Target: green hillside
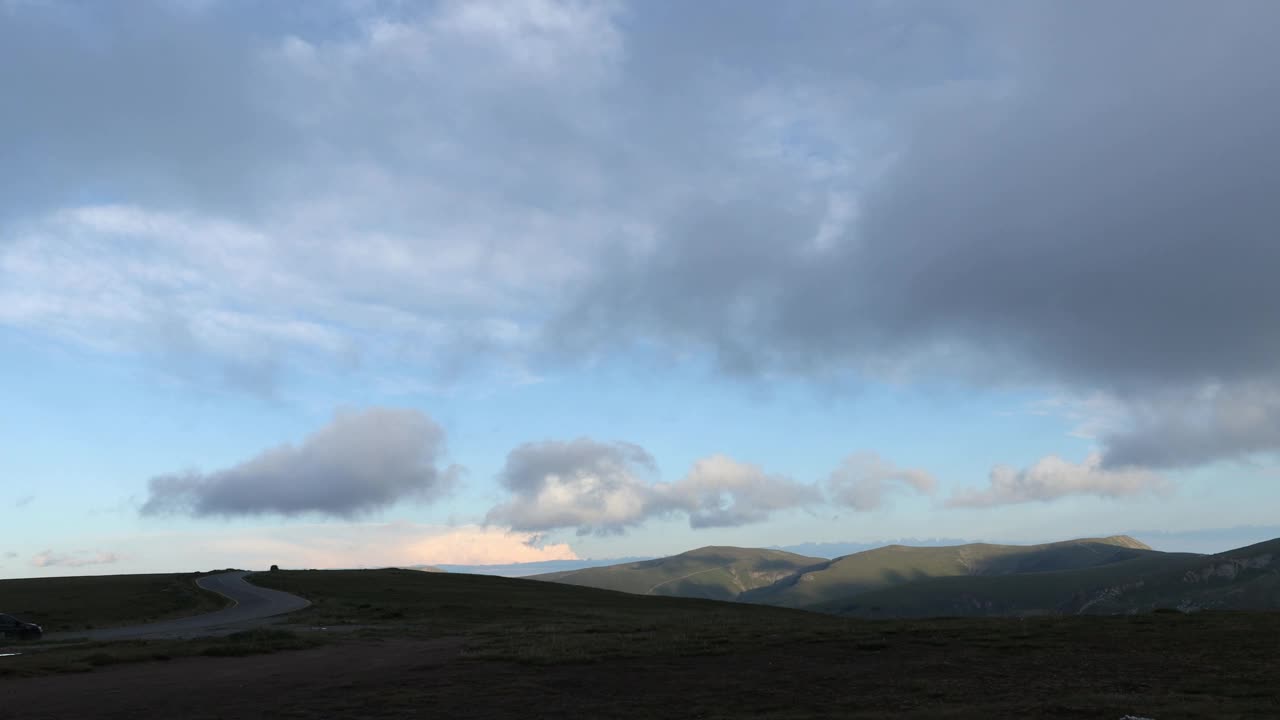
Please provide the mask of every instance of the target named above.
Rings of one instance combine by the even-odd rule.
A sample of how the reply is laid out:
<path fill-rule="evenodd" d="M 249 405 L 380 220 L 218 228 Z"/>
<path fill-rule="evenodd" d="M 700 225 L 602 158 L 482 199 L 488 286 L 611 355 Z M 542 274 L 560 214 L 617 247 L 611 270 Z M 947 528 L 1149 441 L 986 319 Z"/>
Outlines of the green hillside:
<path fill-rule="evenodd" d="M 1280 539 L 1276 539 L 1210 556 L 1190 555 L 1179 562 L 1141 576 L 1123 585 L 1105 588 L 1088 599 L 1084 612 L 1097 613 L 1138 612 L 1161 608 L 1235 610 L 1280 609 Z"/>
<path fill-rule="evenodd" d="M 10 579 L 0 579 L 0 612 L 41 624 L 47 632 L 61 632 L 126 625 L 189 616 L 217 610 L 227 604 L 226 597 L 201 589 L 195 584 L 198 574 L 188 573 Z"/>
<path fill-rule="evenodd" d="M 738 598 L 742 593 L 774 583 L 808 567 L 825 563 L 825 559 L 802 556 L 778 550 L 750 549 L 731 547 L 706 547 L 673 556 L 645 561 L 533 576 L 533 579 L 640 594 L 730 600 Z"/>
<path fill-rule="evenodd" d="M 827 561 L 774 550 L 708 547 L 666 558 L 536 576 L 534 579 L 640 594 L 730 600 L 862 617 L 905 617 L 1094 614 L 1122 614 L 1163 609 L 1280 609 L 1280 539 L 1212 556 L 1158 552 L 1128 536 L 1115 536 L 1024 546 L 979 543 L 945 547 L 888 546 Z"/>
<path fill-rule="evenodd" d="M 1144 544 L 1127 536 L 1112 536 L 1026 546 L 986 544 L 982 543 L 940 547 L 914 547 L 894 545 L 849 555 L 813 566 L 771 585 L 744 594 L 738 599 L 748 602 L 802 608 L 812 608 L 844 602 L 855 596 L 884 588 L 910 585 L 933 578 L 1019 575 L 1105 566 L 1132 560 L 1149 555 L 1161 556 Z"/>
<path fill-rule="evenodd" d="M 1203 609 L 1242 610 L 1280 609 L 1280 539 L 1211 556 L 1169 553 L 1154 553 L 1098 567 L 1023 575 L 950 577 L 934 578 L 831 601 L 811 609 L 846 615 L 873 617 L 984 616 L 1054 614 L 1124 614 L 1164 609 L 1199 610 Z"/>

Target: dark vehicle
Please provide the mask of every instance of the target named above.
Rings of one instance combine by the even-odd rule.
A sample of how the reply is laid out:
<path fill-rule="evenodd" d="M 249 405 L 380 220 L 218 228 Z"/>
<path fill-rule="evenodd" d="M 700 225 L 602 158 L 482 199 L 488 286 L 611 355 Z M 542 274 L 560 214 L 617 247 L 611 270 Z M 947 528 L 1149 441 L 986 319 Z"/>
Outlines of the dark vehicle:
<path fill-rule="evenodd" d="M 0 614 L 0 638 L 23 640 L 39 640 L 44 632 L 41 626 L 33 623 L 25 622 L 6 614 Z"/>

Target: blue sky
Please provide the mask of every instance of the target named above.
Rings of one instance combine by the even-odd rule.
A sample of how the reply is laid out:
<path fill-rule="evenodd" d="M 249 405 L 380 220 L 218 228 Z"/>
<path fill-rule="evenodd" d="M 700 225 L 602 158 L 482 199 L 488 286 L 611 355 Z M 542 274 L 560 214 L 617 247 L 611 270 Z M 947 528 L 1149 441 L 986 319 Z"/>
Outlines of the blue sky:
<path fill-rule="evenodd" d="M 1081 5 L 1072 3 L 840 3 L 338 2 L 291 7 L 211 0 L 131 5 L 0 1 L 0 445 L 0 577 L 237 567 L 474 564 L 659 555 L 711 544 L 762 546 L 940 537 L 1025 542 L 1134 531 L 1159 548 L 1213 551 L 1275 536 L 1280 495 L 1280 300 L 1274 195 L 1280 188 L 1280 94 L 1268 80 L 1280 14 L 1270 3 Z M 1163 33 L 1145 31 L 1157 5 Z"/>

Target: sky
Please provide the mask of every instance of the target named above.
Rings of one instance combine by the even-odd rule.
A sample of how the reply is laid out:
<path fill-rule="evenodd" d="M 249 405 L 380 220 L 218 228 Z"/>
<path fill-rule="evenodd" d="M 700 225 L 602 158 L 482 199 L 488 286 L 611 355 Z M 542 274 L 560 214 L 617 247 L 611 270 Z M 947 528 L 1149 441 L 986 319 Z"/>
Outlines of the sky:
<path fill-rule="evenodd" d="M 1280 82 L 1280 5 L 1269 0 L 1086 2 L 828 2 L 342 1 L 298 3 L 198 0 L 117 3 L 0 0 L 0 577 L 257 568 L 511 563 L 658 556 L 707 545 L 786 546 L 951 538 L 1022 543 L 1129 532 L 1161 549 L 1214 552 L 1280 535 Z"/>

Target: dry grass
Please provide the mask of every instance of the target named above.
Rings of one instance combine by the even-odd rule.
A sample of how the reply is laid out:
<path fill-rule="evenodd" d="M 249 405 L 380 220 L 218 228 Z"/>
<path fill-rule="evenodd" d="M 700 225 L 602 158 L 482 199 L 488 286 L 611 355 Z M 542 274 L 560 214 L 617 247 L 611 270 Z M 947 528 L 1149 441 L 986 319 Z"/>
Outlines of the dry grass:
<path fill-rule="evenodd" d="M 166 574 L 75 577 L 0 580 L 0 611 L 42 625 L 46 633 L 74 631 L 144 623 L 211 612 L 226 606 L 227 600 L 221 596 L 198 588 L 194 582 L 200 575 L 193 574 Z"/>
<path fill-rule="evenodd" d="M 1134 616 L 1006 619 L 854 620 L 767 607 L 631 595 L 529 581 L 405 571 L 285 572 L 255 576 L 255 582 L 302 594 L 316 604 L 292 617 L 295 623 L 352 626 L 334 643 L 271 665 L 271 678 L 255 673 L 233 681 L 240 705 L 283 717 L 497 717 L 904 718 L 1118 718 L 1128 714 L 1168 719 L 1280 717 L 1275 651 L 1280 645 L 1280 613 L 1165 613 Z M 112 684 L 115 672 L 141 684 L 165 677 L 170 710 L 234 716 L 212 701 L 221 691 L 210 690 L 202 703 L 190 698 L 209 682 L 208 667 L 195 660 L 182 664 L 138 664 L 106 673 L 57 677 L 68 688 Z M 76 649 L 66 660 L 66 673 L 176 653 L 222 654 L 224 650 L 116 644 Z M 299 636 L 262 637 L 224 653 L 269 651 L 297 647 Z M 99 712 L 105 717 L 125 716 L 123 700 Z M 334 686 L 332 669 L 341 667 L 342 683 Z"/>
<path fill-rule="evenodd" d="M 193 656 L 222 657 L 238 657 L 315 647 L 328 641 L 323 635 L 300 634 L 289 630 L 260 628 L 218 637 L 183 640 L 129 640 L 73 644 L 50 647 L 32 646 L 21 656 L 9 658 L 0 667 L 0 677 L 28 677 L 53 674 L 89 672 L 101 667 L 144 662 L 164 661 Z"/>

